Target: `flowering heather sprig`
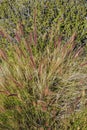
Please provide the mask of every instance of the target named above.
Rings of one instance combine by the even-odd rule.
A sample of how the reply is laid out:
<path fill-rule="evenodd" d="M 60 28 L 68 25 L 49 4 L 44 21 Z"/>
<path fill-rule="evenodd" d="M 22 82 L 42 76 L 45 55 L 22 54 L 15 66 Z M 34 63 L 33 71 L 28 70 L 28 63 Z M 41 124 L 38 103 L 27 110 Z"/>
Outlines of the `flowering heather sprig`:
<path fill-rule="evenodd" d="M 37 43 L 37 30 L 36 21 L 37 11 L 35 7 L 34 14 L 34 28 L 33 32 L 34 36 L 34 42 L 36 46 Z"/>

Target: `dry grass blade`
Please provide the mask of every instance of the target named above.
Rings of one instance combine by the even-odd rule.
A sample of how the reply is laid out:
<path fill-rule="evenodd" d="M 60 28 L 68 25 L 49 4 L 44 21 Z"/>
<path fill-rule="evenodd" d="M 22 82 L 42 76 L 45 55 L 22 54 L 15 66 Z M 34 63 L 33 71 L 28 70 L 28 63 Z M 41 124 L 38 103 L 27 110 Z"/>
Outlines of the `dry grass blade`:
<path fill-rule="evenodd" d="M 4 59 L 5 60 L 7 60 L 7 57 L 5 52 L 1 49 L 0 50 L 0 57 Z"/>
<path fill-rule="evenodd" d="M 4 38 L 5 38 L 10 42 L 12 42 L 12 38 L 4 29 L 0 28 L 0 35 Z"/>

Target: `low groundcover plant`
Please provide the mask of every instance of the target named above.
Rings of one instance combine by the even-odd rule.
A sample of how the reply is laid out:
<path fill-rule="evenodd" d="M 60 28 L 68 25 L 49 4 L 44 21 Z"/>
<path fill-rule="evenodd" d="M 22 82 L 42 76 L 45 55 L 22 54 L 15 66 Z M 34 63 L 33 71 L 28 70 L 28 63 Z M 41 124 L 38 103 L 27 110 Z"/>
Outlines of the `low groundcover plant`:
<path fill-rule="evenodd" d="M 0 49 L 0 61 L 1 59 L 0 68 L 0 128 L 3 130 L 64 130 L 62 129 L 69 130 L 67 129 L 76 130 L 86 130 L 87 126 L 86 121 L 87 112 L 84 114 L 87 105 L 86 98 L 86 81 L 87 77 L 86 70 L 86 57 L 82 58 L 83 56 L 83 48 L 81 47 L 76 48 L 75 38 L 77 33 L 74 33 L 67 43 L 63 45 L 60 38 L 54 44 L 55 48 L 51 48 L 50 43 L 42 53 L 37 47 L 38 43 L 34 40 L 38 40 L 32 38 L 32 42 L 28 39 L 24 38 L 23 34 L 23 30 L 19 28 L 20 29 L 16 32 L 15 39 L 16 43 L 10 39 L 10 36 L 1 29 L 0 34 L 10 42 L 12 42 L 7 49 L 4 48 Z M 81 118 L 81 114 L 82 116 L 84 118 Z"/>

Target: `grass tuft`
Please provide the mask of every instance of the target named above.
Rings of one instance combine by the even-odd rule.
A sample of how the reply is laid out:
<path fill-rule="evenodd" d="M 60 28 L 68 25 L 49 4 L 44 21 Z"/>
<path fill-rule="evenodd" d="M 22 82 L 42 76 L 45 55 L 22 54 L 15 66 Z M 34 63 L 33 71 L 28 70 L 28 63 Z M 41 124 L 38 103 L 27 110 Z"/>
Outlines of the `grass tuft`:
<path fill-rule="evenodd" d="M 83 120 L 80 120 L 83 112 L 87 109 L 86 92 L 85 85 L 86 87 L 86 80 L 87 76 L 86 71 L 86 59 L 81 59 L 83 52 L 83 48 L 75 48 L 76 44 L 74 41 L 76 37 L 76 33 L 74 33 L 67 43 L 63 45 L 61 41 L 61 37 L 56 41 L 53 48 L 48 45 L 43 52 L 38 51 L 37 45 L 36 30 L 34 30 L 34 36 L 33 38 L 30 33 L 29 39 L 32 38 L 32 42 L 34 37 L 35 44 L 32 48 L 33 43 L 29 42 L 30 41 L 24 37 L 21 23 L 15 35 L 17 42 L 10 45 L 6 51 L 0 49 L 0 57 L 1 61 L 0 68 L 0 110 L 0 128 L 3 130 L 55 130 L 61 130 L 66 129 L 64 130 L 72 129 L 77 130 L 81 129 L 86 130 L 87 126 L 86 121 L 86 115 L 82 115 L 84 116 Z M 33 49 L 39 52 L 35 55 Z"/>

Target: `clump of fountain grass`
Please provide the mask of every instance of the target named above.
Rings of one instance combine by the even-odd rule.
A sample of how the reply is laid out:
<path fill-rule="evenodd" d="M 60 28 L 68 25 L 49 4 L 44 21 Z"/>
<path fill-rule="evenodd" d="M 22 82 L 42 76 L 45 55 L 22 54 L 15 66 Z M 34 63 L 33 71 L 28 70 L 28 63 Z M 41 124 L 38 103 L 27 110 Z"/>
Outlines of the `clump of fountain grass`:
<path fill-rule="evenodd" d="M 73 128 L 77 130 L 80 126 L 81 122 L 75 128 L 70 122 L 71 118 L 70 118 L 72 114 L 77 113 L 82 110 L 86 106 L 85 93 L 85 88 L 87 75 L 84 68 L 85 64 L 85 59 L 80 58 L 83 51 L 83 47 L 75 48 L 76 44 L 74 41 L 76 34 L 74 33 L 68 42 L 63 45 L 62 46 L 60 38 L 57 40 L 54 48 L 51 48 L 50 44 L 45 48 L 44 52 L 38 51 L 37 46 L 37 38 L 32 37 L 32 42 L 28 39 L 24 38 L 22 29 L 19 25 L 19 29 L 15 35 L 16 44 L 11 40 L 9 35 L 5 33 L 1 29 L 1 34 L 11 42 L 14 44 L 10 44 L 8 50 L 0 49 L 0 57 L 1 61 L 0 68 L 0 128 L 3 130 L 55 130 L 60 130 L 64 129 L 67 130 Z M 74 125 L 77 119 L 77 117 L 73 122 Z M 87 129 L 87 125 L 85 123 L 86 127 Z"/>

